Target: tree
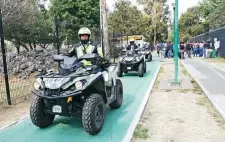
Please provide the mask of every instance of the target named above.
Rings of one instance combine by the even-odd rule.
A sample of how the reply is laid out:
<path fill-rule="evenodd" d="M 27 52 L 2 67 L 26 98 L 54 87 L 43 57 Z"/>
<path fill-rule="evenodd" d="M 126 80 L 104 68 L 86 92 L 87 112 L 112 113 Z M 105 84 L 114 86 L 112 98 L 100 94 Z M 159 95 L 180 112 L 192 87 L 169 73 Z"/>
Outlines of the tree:
<path fill-rule="evenodd" d="M 115 30 L 113 31 L 120 32 L 127 35 L 142 34 L 142 28 L 140 24 L 145 24 L 140 21 L 144 20 L 141 18 L 143 17 L 142 13 L 138 10 L 136 6 L 132 6 L 130 1 L 124 0 L 123 0 L 116 2 L 116 6 L 114 12 L 109 14 L 108 18 L 108 22 L 110 31 Z"/>
<path fill-rule="evenodd" d="M 20 46 L 23 46 L 28 52 L 29 50 L 29 49 L 26 44 L 26 43 L 30 42 L 29 37 L 34 26 L 37 20 L 38 9 L 36 3 L 36 1 L 32 0 L 5 0 L 0 2 L 0 5 L 2 9 L 3 20 L 3 24 L 5 37 L 8 40 L 12 41 L 15 45 L 17 49 L 18 54 L 20 50 Z"/>
<path fill-rule="evenodd" d="M 78 29 L 84 26 L 88 27 L 96 32 L 96 28 L 99 29 L 100 25 L 100 12 L 99 1 L 95 1 L 87 0 L 89 1 L 77 0 L 70 0 L 72 1 L 64 0 L 51 0 L 52 5 L 50 8 L 50 15 L 53 21 L 56 17 L 59 20 L 60 24 L 60 30 L 61 40 L 65 40 L 65 39 L 73 41 L 78 41 L 78 37 L 77 35 Z"/>
<path fill-rule="evenodd" d="M 210 24 L 209 25 L 211 29 L 215 29 L 220 27 L 225 26 L 225 11 L 224 9 L 225 5 L 225 1 L 222 1 L 218 7 L 212 12 L 208 15 L 208 20 Z"/>
<path fill-rule="evenodd" d="M 205 31 L 203 22 L 201 20 L 201 15 L 199 11 L 199 7 L 197 6 L 189 8 L 186 12 L 182 14 L 179 20 L 179 24 L 180 28 L 179 29 L 179 33 L 180 41 L 186 41 L 190 38 L 194 36 L 196 36 L 200 34 L 204 33 L 204 30 Z"/>
<path fill-rule="evenodd" d="M 210 28 L 211 29 L 214 29 L 219 27 L 224 26 L 223 21 L 223 15 L 224 11 L 223 8 L 225 1 L 225 0 L 202 0 L 204 1 L 199 4 L 199 10 L 201 13 L 202 17 L 201 17 L 204 21 L 203 23 L 205 28 L 205 32 L 208 32 Z"/>
<path fill-rule="evenodd" d="M 165 41 L 168 37 L 168 23 L 170 20 L 170 14 L 169 7 L 167 3 L 167 0 L 138 0 L 139 4 L 140 4 L 144 6 L 144 10 L 146 14 L 148 14 L 151 19 L 154 33 L 153 38 L 155 44 L 156 40 L 163 40 Z"/>

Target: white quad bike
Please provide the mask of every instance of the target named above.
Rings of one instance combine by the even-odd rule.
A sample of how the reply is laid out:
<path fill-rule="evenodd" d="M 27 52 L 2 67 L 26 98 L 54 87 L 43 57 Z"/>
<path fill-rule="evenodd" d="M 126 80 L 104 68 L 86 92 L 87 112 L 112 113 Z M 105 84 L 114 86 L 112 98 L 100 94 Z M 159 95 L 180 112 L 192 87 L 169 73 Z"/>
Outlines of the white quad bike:
<path fill-rule="evenodd" d="M 99 133 L 103 127 L 105 115 L 106 105 L 108 105 L 113 109 L 118 109 L 122 105 L 123 99 L 123 87 L 122 82 L 118 78 L 116 74 L 116 65 L 110 63 L 96 54 L 86 54 L 79 59 L 58 55 L 54 55 L 54 61 L 58 62 L 62 62 L 59 72 L 49 72 L 44 74 L 42 72 L 38 75 L 35 83 L 32 92 L 35 96 L 32 102 L 30 109 L 30 116 L 32 123 L 38 127 L 43 128 L 47 127 L 52 124 L 55 117 L 55 115 L 66 116 L 70 117 L 73 116 L 80 116 L 82 119 L 83 126 L 87 133 L 91 135 L 95 135 Z M 95 65 L 88 66 L 84 66 L 81 62 L 83 60 L 90 61 Z"/>
<path fill-rule="evenodd" d="M 152 61 L 152 56 L 151 51 L 145 48 L 141 48 L 140 52 L 143 56 L 144 54 L 145 60 L 145 61 L 150 62 Z"/>
<path fill-rule="evenodd" d="M 127 73 L 131 71 L 135 71 L 138 72 L 139 77 L 143 77 L 146 72 L 146 67 L 147 69 L 146 63 L 144 57 L 145 56 L 141 54 L 139 49 L 135 49 L 137 50 L 132 51 L 134 50 L 127 51 L 123 50 L 123 55 L 119 57 L 118 68 L 117 73 L 118 77 L 122 77 L 123 75 L 123 73 Z"/>

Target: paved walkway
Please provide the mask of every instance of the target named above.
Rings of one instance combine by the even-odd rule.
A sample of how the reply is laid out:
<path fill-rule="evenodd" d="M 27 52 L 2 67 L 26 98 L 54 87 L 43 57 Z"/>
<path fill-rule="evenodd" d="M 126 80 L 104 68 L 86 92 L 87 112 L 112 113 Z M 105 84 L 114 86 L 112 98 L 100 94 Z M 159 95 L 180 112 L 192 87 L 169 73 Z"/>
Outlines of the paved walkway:
<path fill-rule="evenodd" d="M 0 132 L 0 142 L 73 142 L 121 142 L 125 139 L 129 141 L 132 136 L 132 131 L 135 127 L 138 122 L 141 112 L 140 110 L 143 110 L 145 105 L 147 101 L 147 97 L 150 93 L 146 93 L 150 86 L 152 86 L 158 72 L 160 64 L 160 62 L 156 60 L 152 61 L 154 62 L 147 63 L 147 71 L 144 77 L 140 78 L 135 74 L 128 74 L 121 78 L 123 83 L 124 91 L 124 101 L 120 109 L 116 110 L 108 110 L 106 116 L 104 125 L 102 131 L 96 136 L 92 136 L 86 133 L 82 126 L 81 120 L 77 118 L 58 117 L 54 120 L 53 125 L 45 129 L 40 129 L 34 126 L 31 122 L 29 118 L 16 125 L 10 127 Z"/>
<path fill-rule="evenodd" d="M 205 62 L 198 59 L 187 59 L 183 61 L 182 62 L 184 66 L 192 77 L 193 77 L 213 104 L 217 110 L 222 116 L 225 120 L 225 72 L 216 68 L 213 67 Z"/>

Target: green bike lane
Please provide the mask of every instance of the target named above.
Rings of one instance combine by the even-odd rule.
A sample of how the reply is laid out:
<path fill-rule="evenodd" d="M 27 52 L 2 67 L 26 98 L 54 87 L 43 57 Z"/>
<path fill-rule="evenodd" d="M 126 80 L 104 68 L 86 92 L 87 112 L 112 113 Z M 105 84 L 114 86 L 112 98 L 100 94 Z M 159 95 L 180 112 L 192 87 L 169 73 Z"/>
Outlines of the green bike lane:
<path fill-rule="evenodd" d="M 60 116 L 56 117 L 53 123 L 50 127 L 43 129 L 36 127 L 31 123 L 30 118 L 24 120 L 18 124 L 11 126 L 1 131 L 0 132 L 0 142 L 70 142 L 68 141 L 77 142 L 122 142 L 125 136 L 130 129 L 129 128 L 134 118 L 140 107 L 148 89 L 151 83 L 152 86 L 155 77 L 158 72 L 160 64 L 158 60 L 147 63 L 147 71 L 143 78 L 139 78 L 136 73 L 131 73 L 124 75 L 121 79 L 123 83 L 124 91 L 124 100 L 122 105 L 120 109 L 114 110 L 107 108 L 107 110 L 104 125 L 101 132 L 98 135 L 92 136 L 86 133 L 82 126 L 81 118 L 75 118 L 71 117 L 69 118 Z"/>

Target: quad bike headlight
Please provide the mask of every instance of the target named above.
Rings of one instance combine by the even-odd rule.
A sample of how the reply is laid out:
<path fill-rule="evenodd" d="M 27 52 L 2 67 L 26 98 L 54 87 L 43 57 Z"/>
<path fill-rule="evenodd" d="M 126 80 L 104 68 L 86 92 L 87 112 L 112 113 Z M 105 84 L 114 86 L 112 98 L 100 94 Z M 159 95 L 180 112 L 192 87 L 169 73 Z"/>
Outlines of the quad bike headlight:
<path fill-rule="evenodd" d="M 75 86 L 77 90 L 81 90 L 83 87 L 83 83 L 81 81 L 77 81 L 75 84 Z"/>
<path fill-rule="evenodd" d="M 135 60 L 136 61 L 140 60 L 140 58 L 138 57 L 136 57 Z"/>
<path fill-rule="evenodd" d="M 41 89 L 41 84 L 39 82 L 35 82 L 34 85 L 34 89 L 37 90 Z"/>

